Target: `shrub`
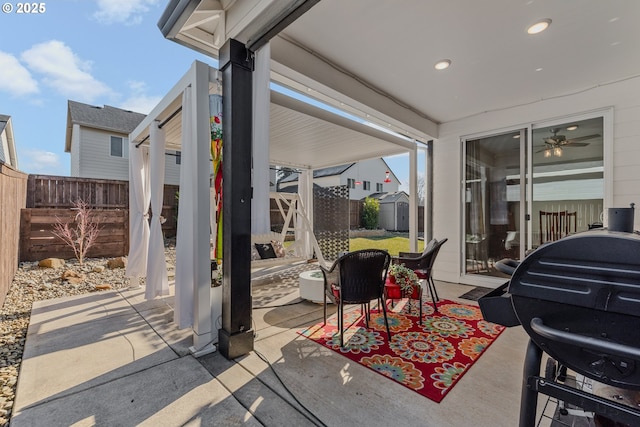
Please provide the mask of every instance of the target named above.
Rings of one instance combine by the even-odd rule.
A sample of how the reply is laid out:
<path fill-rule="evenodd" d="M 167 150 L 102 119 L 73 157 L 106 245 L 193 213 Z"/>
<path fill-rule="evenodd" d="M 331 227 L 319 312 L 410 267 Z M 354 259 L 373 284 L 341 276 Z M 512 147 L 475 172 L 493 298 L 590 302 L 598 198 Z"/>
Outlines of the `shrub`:
<path fill-rule="evenodd" d="M 380 208 L 379 205 L 379 201 L 370 197 L 366 197 L 363 205 L 362 216 L 362 224 L 365 229 L 375 229 L 378 227 L 379 213 Z"/>
<path fill-rule="evenodd" d="M 63 222 L 58 218 L 56 223 L 53 228 L 53 234 L 62 240 L 73 249 L 76 258 L 81 266 L 82 265 L 86 254 L 90 247 L 95 243 L 101 228 L 98 222 L 93 220 L 91 209 L 87 203 L 80 199 L 72 204 L 77 212 L 74 220 L 75 228 L 71 228 L 69 223 Z"/>

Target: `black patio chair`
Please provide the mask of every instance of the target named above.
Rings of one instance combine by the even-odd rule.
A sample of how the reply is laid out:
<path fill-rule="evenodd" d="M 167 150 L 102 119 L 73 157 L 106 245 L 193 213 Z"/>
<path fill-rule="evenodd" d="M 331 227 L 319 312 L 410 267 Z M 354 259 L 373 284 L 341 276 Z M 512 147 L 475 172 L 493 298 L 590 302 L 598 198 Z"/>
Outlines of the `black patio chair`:
<path fill-rule="evenodd" d="M 427 287 L 433 303 L 434 311 L 438 312 L 436 303 L 439 299 L 432 276 L 432 269 L 441 247 L 449 238 L 445 238 L 439 241 L 432 239 L 425 247 L 424 251 L 420 253 L 400 252 L 398 257 L 394 257 L 391 261 L 395 264 L 403 264 L 408 268 L 413 269 L 419 279 L 423 279 L 427 282 Z"/>
<path fill-rule="evenodd" d="M 361 304 L 362 314 L 364 312 L 366 327 L 369 327 L 371 300 L 377 299 L 383 311 L 385 323 L 389 340 L 391 339 L 385 304 L 380 303 L 383 299 L 384 285 L 391 258 L 387 251 L 375 249 L 365 249 L 344 254 L 335 261 L 330 268 L 321 267 L 324 276 L 325 288 L 325 294 L 327 298 L 338 306 L 338 327 L 340 331 L 340 346 L 343 347 L 343 336 L 344 322 L 343 317 L 345 304 Z M 326 324 L 327 315 L 326 298 L 324 304 L 324 323 Z"/>

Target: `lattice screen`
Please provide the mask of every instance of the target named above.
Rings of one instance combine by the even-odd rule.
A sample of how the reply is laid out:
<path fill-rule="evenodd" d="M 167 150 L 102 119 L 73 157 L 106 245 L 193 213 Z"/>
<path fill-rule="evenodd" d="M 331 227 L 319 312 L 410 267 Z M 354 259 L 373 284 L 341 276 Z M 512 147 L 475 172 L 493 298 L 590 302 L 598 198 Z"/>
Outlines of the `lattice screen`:
<path fill-rule="evenodd" d="M 314 233 L 321 251 L 326 260 L 334 260 L 338 258 L 341 253 L 349 251 L 349 190 L 347 186 L 336 186 L 334 187 L 314 187 Z"/>

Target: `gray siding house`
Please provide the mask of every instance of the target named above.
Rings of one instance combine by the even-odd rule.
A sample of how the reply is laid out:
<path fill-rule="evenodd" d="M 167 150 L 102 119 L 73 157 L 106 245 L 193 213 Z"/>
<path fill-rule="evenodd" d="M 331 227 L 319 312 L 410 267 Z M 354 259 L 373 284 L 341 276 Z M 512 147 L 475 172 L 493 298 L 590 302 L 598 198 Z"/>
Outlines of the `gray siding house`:
<path fill-rule="evenodd" d="M 18 169 L 18 165 L 16 149 L 11 120 L 10 116 L 0 114 L 0 163 L 6 164 L 15 169 Z"/>
<path fill-rule="evenodd" d="M 69 100 L 68 107 L 65 152 L 71 153 L 71 167 L 70 176 L 88 178 L 129 180 L 129 163 L 128 158 L 129 148 L 128 135 L 146 116 L 142 114 L 109 106 L 100 107 Z M 181 152 L 168 150 L 165 157 L 165 184 L 179 185 Z"/>

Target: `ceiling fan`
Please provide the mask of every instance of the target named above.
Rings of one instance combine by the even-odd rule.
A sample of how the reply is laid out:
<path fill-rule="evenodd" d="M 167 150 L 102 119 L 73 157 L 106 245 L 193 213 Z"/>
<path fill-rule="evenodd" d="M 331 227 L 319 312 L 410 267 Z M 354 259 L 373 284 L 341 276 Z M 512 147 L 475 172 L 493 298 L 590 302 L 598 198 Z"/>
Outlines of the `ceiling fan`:
<path fill-rule="evenodd" d="M 562 149 L 566 147 L 583 147 L 589 145 L 589 143 L 581 142 L 601 136 L 599 134 L 595 134 L 578 137 L 570 139 L 567 139 L 565 135 L 558 135 L 559 128 L 551 128 L 550 131 L 553 135 L 549 137 L 543 138 L 545 144 L 544 148 L 540 149 L 536 153 L 544 152 L 546 157 L 550 157 L 552 154 L 558 157 L 562 155 Z"/>

